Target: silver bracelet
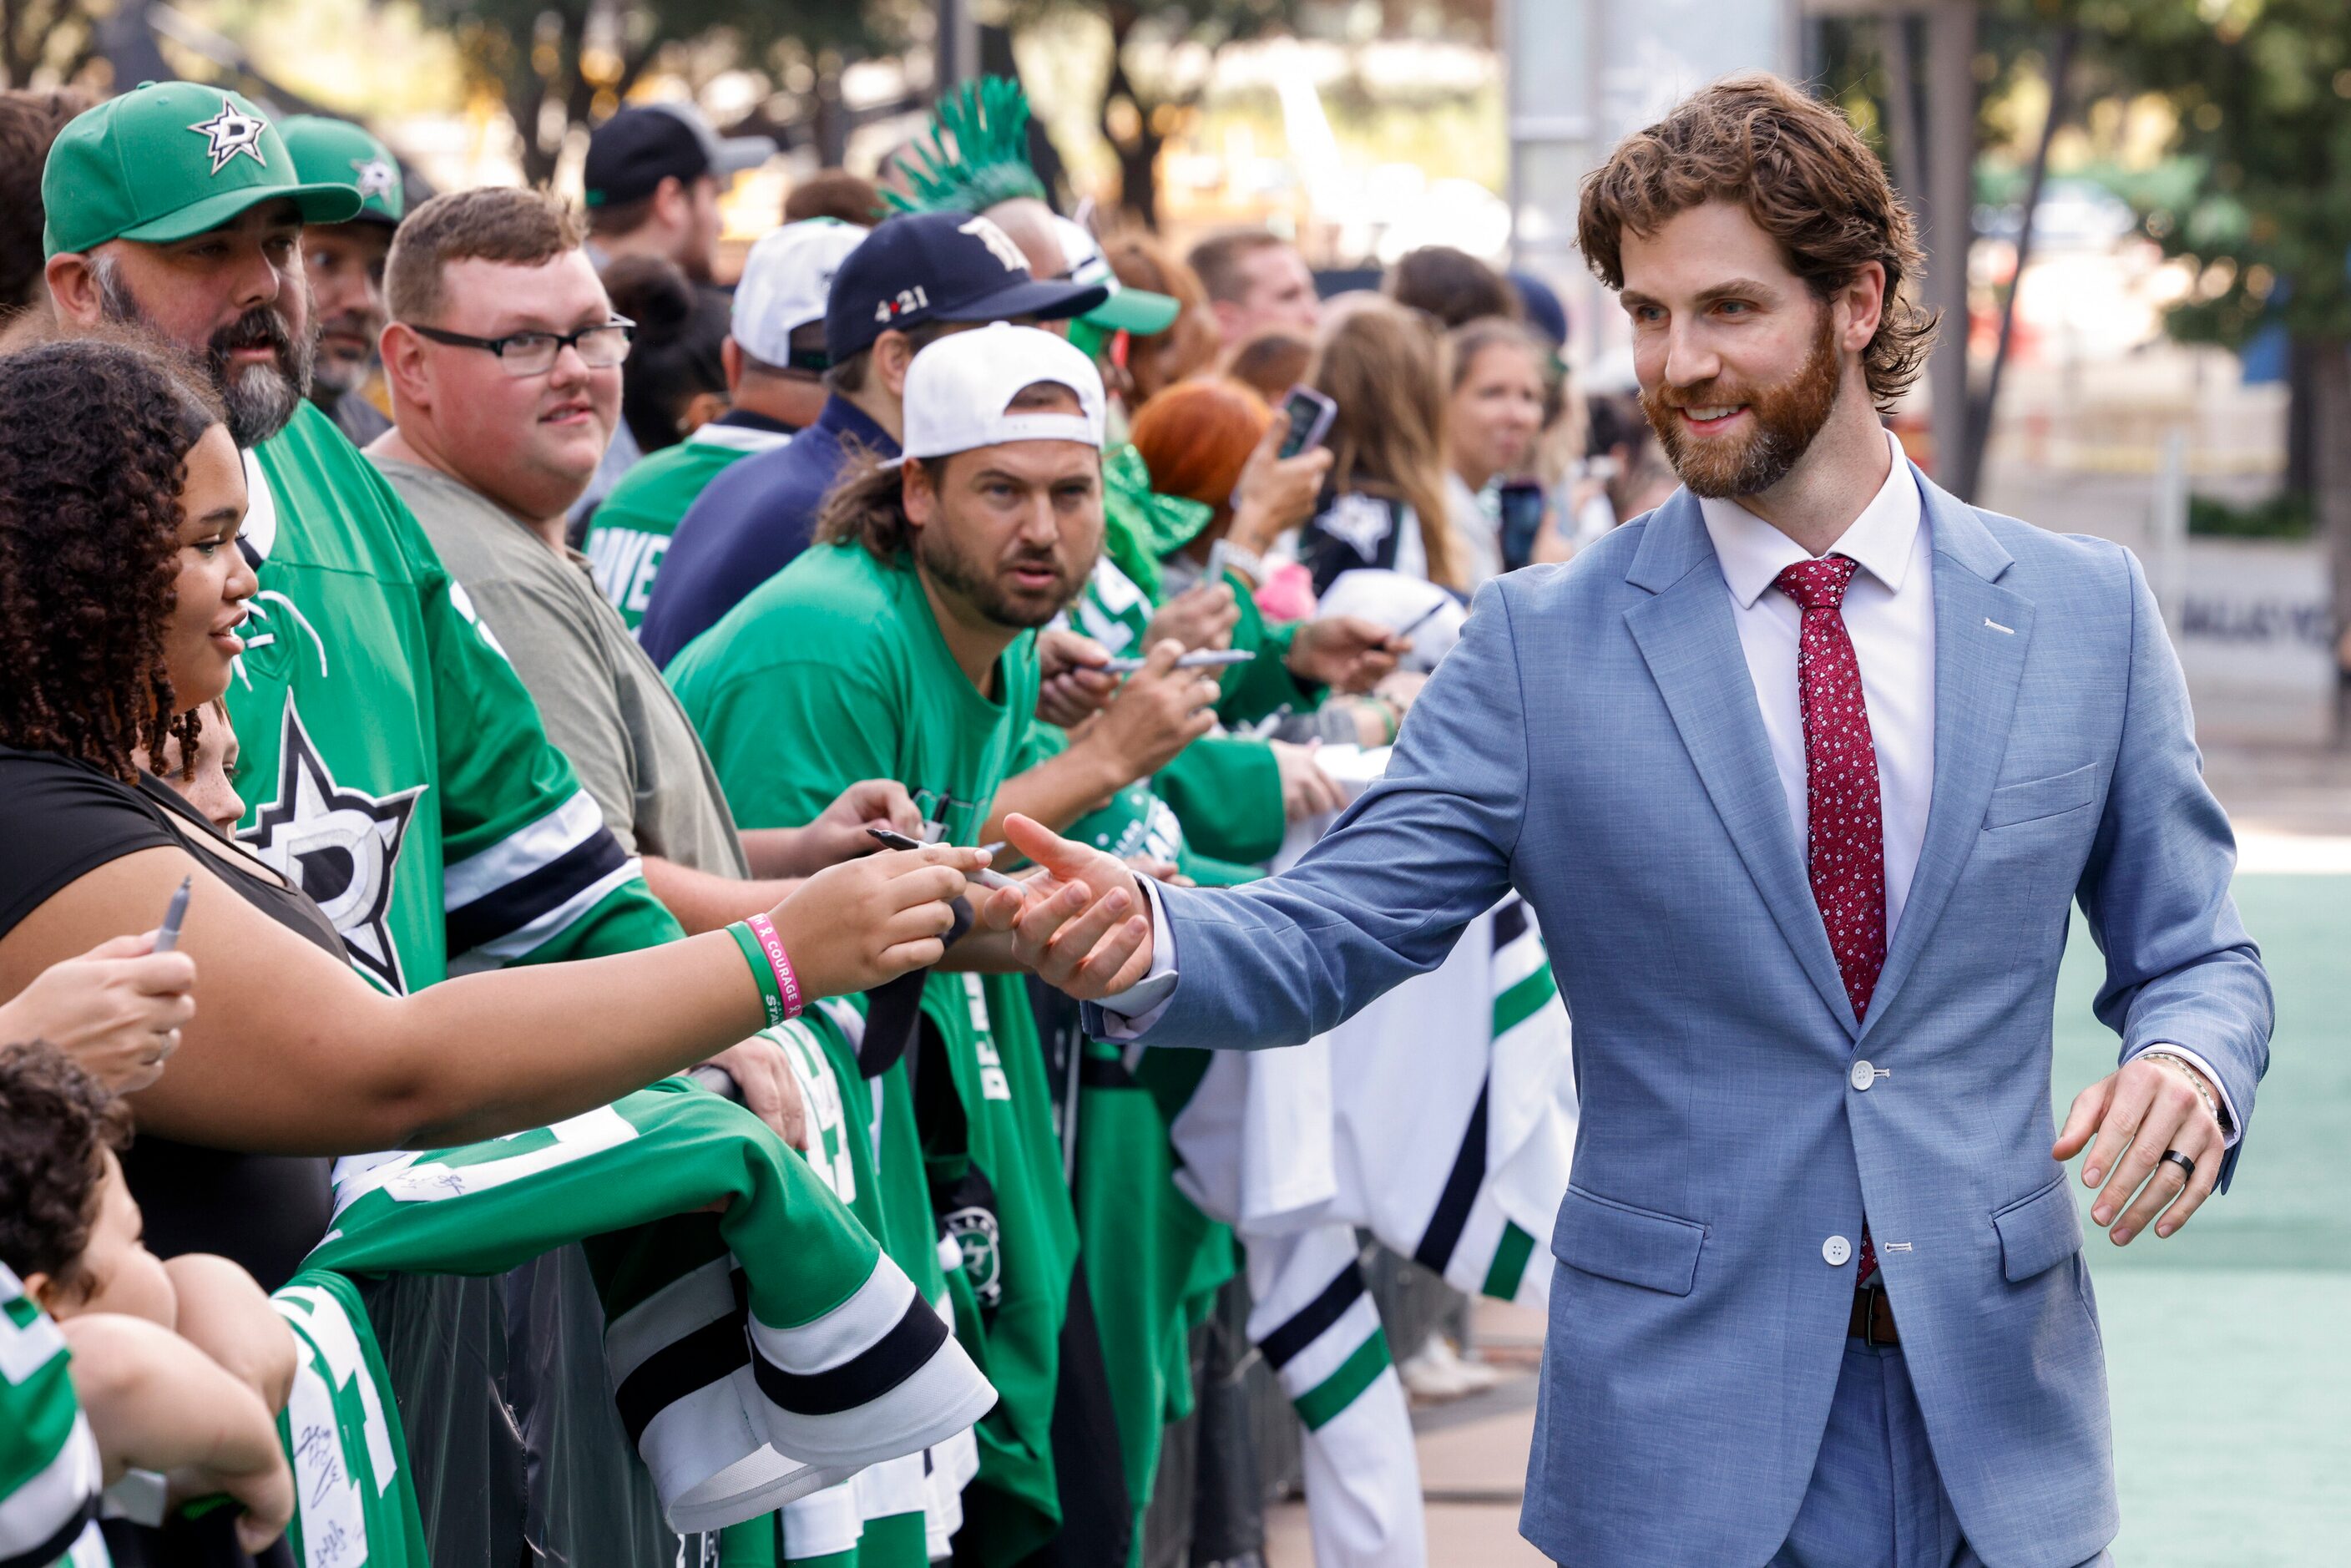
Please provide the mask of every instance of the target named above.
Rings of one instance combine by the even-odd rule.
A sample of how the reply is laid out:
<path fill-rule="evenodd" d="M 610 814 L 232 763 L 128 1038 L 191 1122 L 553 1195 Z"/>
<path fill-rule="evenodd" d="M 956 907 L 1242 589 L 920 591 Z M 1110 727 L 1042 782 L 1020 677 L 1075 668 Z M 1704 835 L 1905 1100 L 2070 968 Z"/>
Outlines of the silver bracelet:
<path fill-rule="evenodd" d="M 2173 1052 L 2158 1050 L 2142 1052 L 2140 1060 L 2166 1061 L 2179 1071 L 2216 1124 L 2225 1128 L 2227 1124 L 2212 1092 L 2207 1086 L 2201 1075 L 2186 1061 Z"/>

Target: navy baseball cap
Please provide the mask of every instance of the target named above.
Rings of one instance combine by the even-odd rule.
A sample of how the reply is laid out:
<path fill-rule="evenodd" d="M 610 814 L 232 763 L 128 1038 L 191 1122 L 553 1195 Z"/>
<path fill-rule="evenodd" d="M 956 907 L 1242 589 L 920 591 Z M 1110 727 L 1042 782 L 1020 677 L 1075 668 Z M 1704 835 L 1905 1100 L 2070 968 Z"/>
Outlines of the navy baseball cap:
<path fill-rule="evenodd" d="M 987 322 L 1024 318 L 1046 321 L 1081 315 L 1101 306 L 1109 292 L 1102 285 L 1034 279 L 1018 246 L 993 221 L 967 212 L 939 211 L 895 215 L 882 223 L 841 262 L 831 283 L 825 322 L 826 350 L 835 365 L 872 345 L 885 329 L 905 330 L 926 321 Z"/>

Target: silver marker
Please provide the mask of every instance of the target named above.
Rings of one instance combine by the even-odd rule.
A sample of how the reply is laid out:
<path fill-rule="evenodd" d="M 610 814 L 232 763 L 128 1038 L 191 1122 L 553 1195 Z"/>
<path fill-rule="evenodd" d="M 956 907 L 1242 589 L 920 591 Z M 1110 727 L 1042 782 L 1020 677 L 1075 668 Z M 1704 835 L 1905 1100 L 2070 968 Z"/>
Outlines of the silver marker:
<path fill-rule="evenodd" d="M 1180 656 L 1172 667 L 1184 670 L 1228 667 L 1249 663 L 1258 656 L 1254 651 L 1224 650 L 1196 652 Z M 1102 664 L 1092 667 L 1113 674 L 1129 674 L 1140 672 L 1146 663 L 1141 658 L 1126 657 L 1113 659 Z"/>
<path fill-rule="evenodd" d="M 170 901 L 152 950 L 156 953 L 166 953 L 175 950 L 192 893 L 193 876 L 185 876 Z"/>
<path fill-rule="evenodd" d="M 903 851 L 927 847 L 921 841 L 886 828 L 868 827 L 867 833 L 888 849 Z M 991 889 L 1018 888 L 1021 883 L 993 870 L 983 869 L 968 873 L 968 879 Z"/>

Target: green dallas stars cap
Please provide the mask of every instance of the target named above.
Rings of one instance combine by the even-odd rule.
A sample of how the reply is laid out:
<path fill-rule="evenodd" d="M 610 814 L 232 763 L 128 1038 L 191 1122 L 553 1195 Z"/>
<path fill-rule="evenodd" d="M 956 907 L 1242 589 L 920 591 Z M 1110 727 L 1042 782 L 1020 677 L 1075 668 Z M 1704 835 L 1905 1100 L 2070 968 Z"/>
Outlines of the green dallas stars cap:
<path fill-rule="evenodd" d="M 277 128 L 292 158 L 296 177 L 308 184 L 338 183 L 356 187 L 363 203 L 355 219 L 396 226 L 404 214 L 404 187 L 400 166 L 386 146 L 363 128 L 348 120 L 321 116 L 307 115 L 286 118 Z"/>
<path fill-rule="evenodd" d="M 363 200 L 352 183 L 303 183 L 278 131 L 247 99 L 233 92 L 187 82 L 149 83 L 88 110 L 66 125 L 50 150 L 42 180 L 45 255 L 86 251 L 112 239 L 172 243 L 219 227 L 256 204 L 280 199 L 294 201 L 305 223 L 339 223 L 355 217 Z"/>

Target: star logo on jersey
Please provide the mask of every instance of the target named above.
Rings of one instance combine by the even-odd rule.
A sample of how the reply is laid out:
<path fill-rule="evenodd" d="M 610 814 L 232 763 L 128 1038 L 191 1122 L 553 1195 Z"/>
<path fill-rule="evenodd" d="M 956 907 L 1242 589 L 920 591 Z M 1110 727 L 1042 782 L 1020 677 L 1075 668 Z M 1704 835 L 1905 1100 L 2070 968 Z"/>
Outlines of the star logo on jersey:
<path fill-rule="evenodd" d="M 268 127 L 266 120 L 239 110 L 231 99 L 224 96 L 218 114 L 209 120 L 194 123 L 185 129 L 207 137 L 211 175 L 217 175 L 229 162 L 239 155 L 249 156 L 257 165 L 267 167 L 260 139 Z"/>
<path fill-rule="evenodd" d="M 399 172 L 392 164 L 382 159 L 351 160 L 355 183 L 363 200 L 375 199 L 388 206 L 400 192 Z"/>
<path fill-rule="evenodd" d="M 343 938 L 356 967 L 396 994 L 406 991 L 400 958 L 387 923 L 396 864 L 423 785 L 381 798 L 337 784 L 289 699 L 285 711 L 276 793 L 238 837 L 321 907 Z"/>
<path fill-rule="evenodd" d="M 996 1214 L 985 1207 L 975 1206 L 956 1209 L 942 1216 L 939 1222 L 946 1238 L 955 1244 L 959 1253 L 961 1269 L 980 1307 L 992 1312 L 1000 1302 L 1003 1291 L 1000 1227 Z"/>

